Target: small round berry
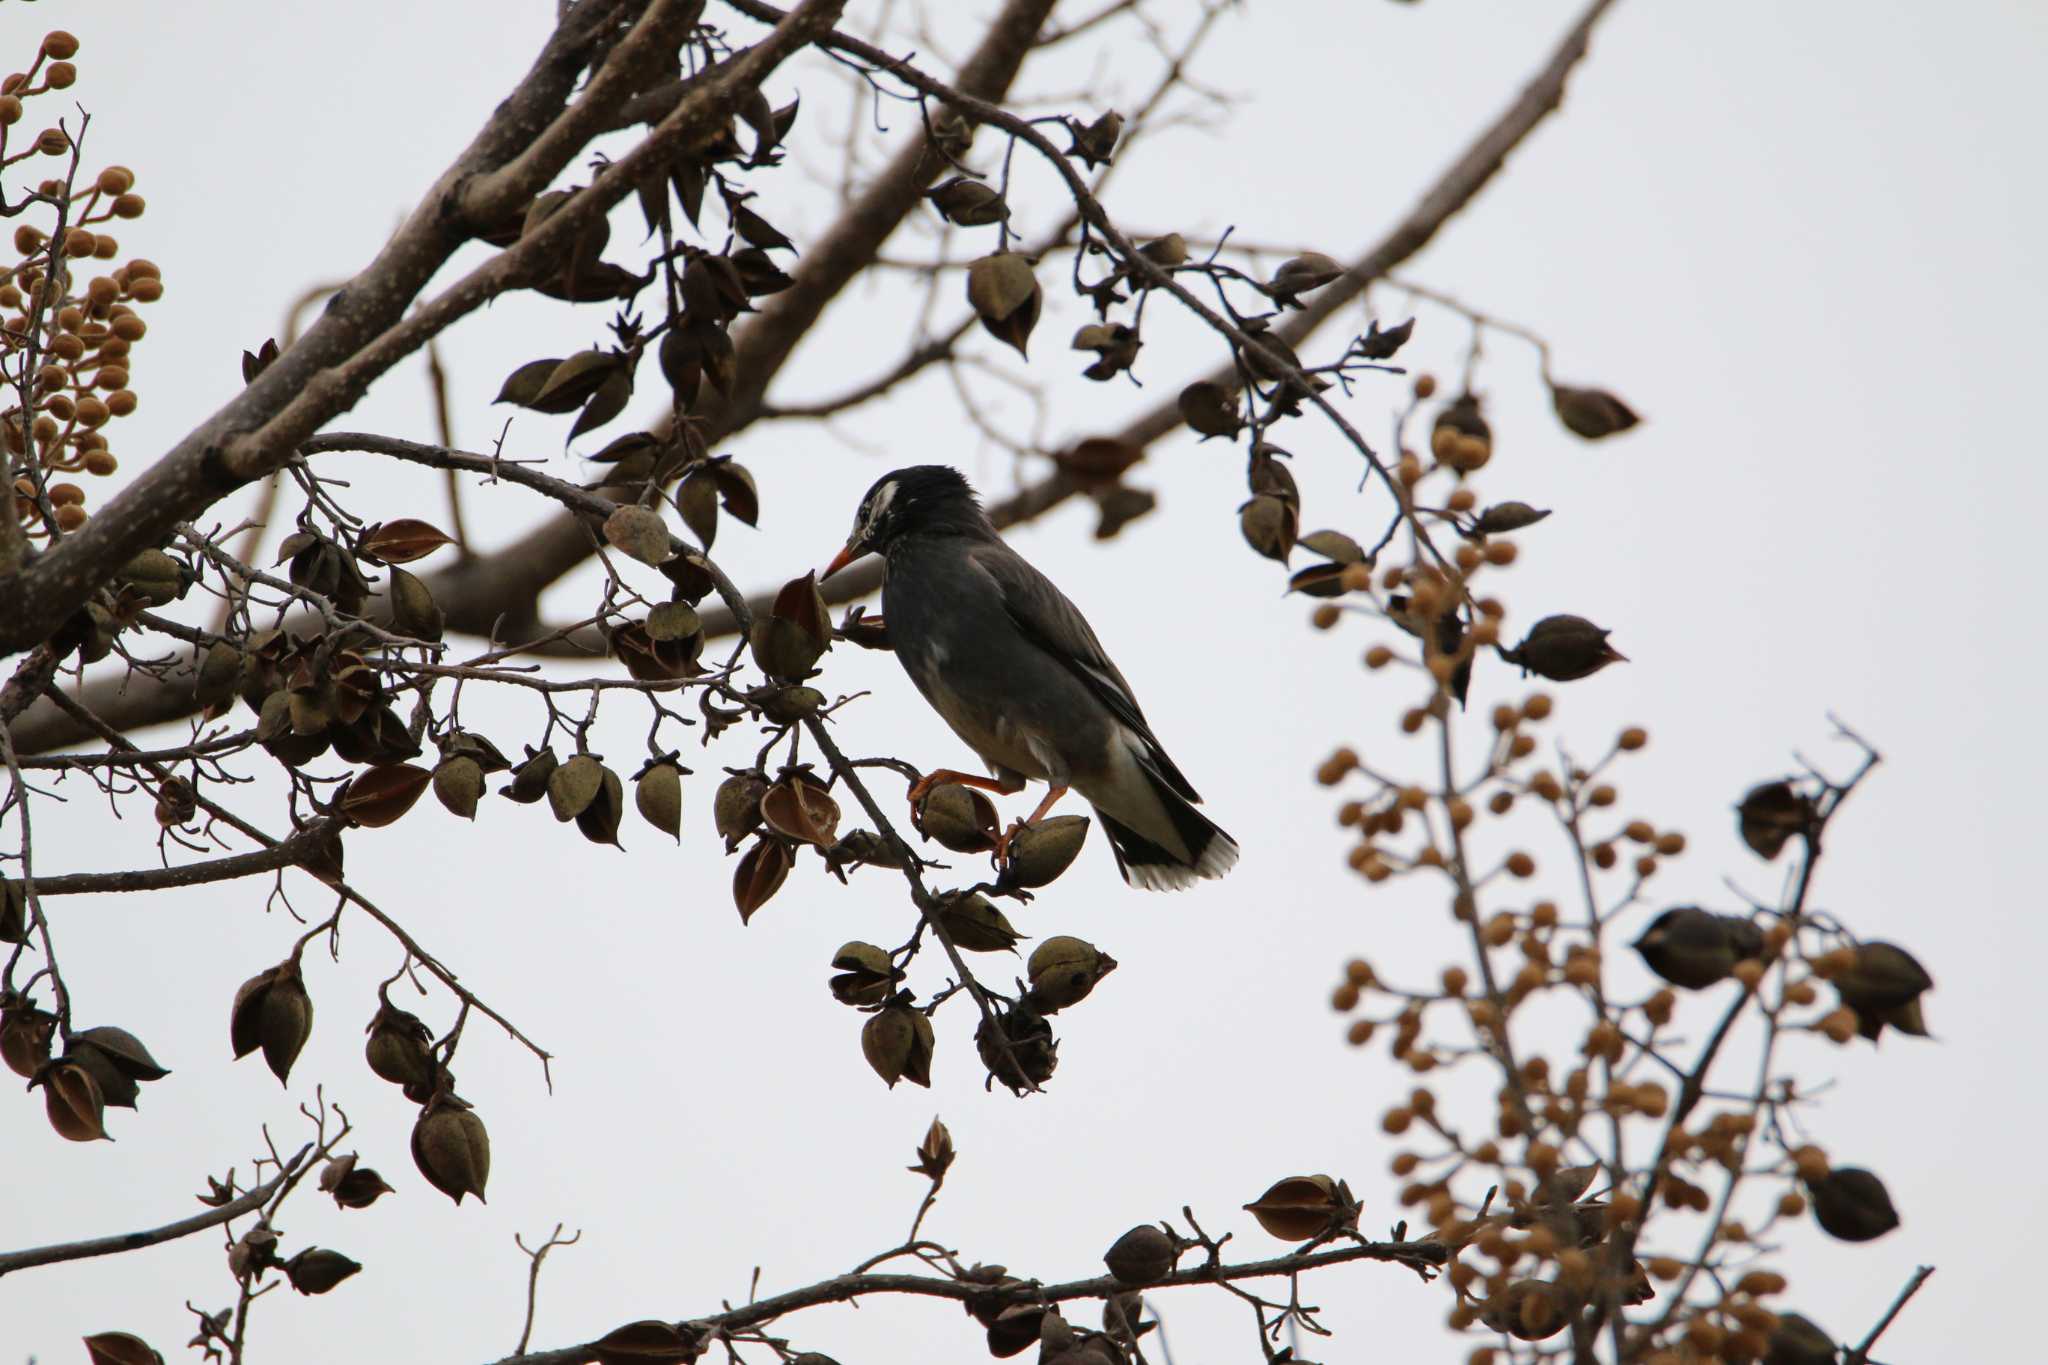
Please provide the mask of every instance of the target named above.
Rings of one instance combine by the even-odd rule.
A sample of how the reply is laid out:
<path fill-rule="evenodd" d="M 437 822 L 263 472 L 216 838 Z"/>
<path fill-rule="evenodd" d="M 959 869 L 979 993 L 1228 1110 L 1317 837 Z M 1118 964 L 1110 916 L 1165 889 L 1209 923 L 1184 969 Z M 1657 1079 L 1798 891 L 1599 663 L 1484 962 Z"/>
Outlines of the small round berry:
<path fill-rule="evenodd" d="M 75 56 L 79 50 L 80 44 L 76 36 L 69 32 L 61 29 L 48 32 L 42 41 L 41 50 L 44 54 L 54 59 L 67 60 Z"/>
<path fill-rule="evenodd" d="M 1416 375 L 1413 385 L 1413 390 L 1416 398 L 1425 401 L 1432 397 L 1437 390 L 1437 382 L 1434 376 L 1426 373 Z"/>
<path fill-rule="evenodd" d="M 1311 618 L 1311 623 L 1318 631 L 1326 631 L 1336 626 L 1341 618 L 1341 612 L 1336 606 L 1326 603 L 1317 606 Z"/>
<path fill-rule="evenodd" d="M 1394 652 L 1385 645 L 1374 645 L 1364 654 L 1364 662 L 1367 667 L 1374 670 L 1382 669 L 1394 659 Z"/>
<path fill-rule="evenodd" d="M 143 319 L 131 313 L 112 317 L 108 328 L 113 335 L 124 342 L 132 343 L 139 340 L 146 334 L 147 326 Z"/>
<path fill-rule="evenodd" d="M 95 179 L 96 187 L 104 194 L 115 196 L 125 193 L 131 189 L 134 183 L 133 174 L 126 167 L 111 166 L 102 170 Z"/>
<path fill-rule="evenodd" d="M 143 196 L 131 192 L 119 195 L 114 199 L 111 208 L 114 216 L 124 219 L 133 219 L 142 216 L 146 208 L 146 201 Z"/>
<path fill-rule="evenodd" d="M 10 93 L 0 95 L 0 127 L 10 126 L 18 122 L 22 116 L 24 109 L 21 99 Z"/>
<path fill-rule="evenodd" d="M 89 427 L 101 425 L 108 419 L 110 412 L 108 404 L 99 397 L 88 394 L 77 399 L 77 420 L 82 424 Z"/>
<path fill-rule="evenodd" d="M 1548 694 L 1537 692 L 1530 695 L 1522 705 L 1522 713 L 1529 719 L 1539 721 L 1546 719 L 1552 713 L 1553 705 L 1552 699 Z"/>
<path fill-rule="evenodd" d="M 1375 1030 L 1374 1020 L 1362 1019 L 1353 1022 L 1347 1030 L 1346 1035 L 1347 1042 L 1353 1046 L 1363 1046 L 1369 1042 Z"/>
<path fill-rule="evenodd" d="M 1506 860 L 1505 867 L 1512 876 L 1525 879 L 1534 875 L 1536 868 L 1535 860 L 1527 853 L 1519 850 L 1510 854 Z"/>
<path fill-rule="evenodd" d="M 1559 920 L 1559 910 L 1554 901 L 1539 901 L 1531 908 L 1530 915 L 1532 925 L 1539 930 L 1554 928 Z"/>
<path fill-rule="evenodd" d="M 1663 856 L 1675 856 L 1683 852 L 1686 845 L 1685 837 L 1682 833 L 1671 831 L 1659 835 L 1655 844 L 1656 851 Z"/>
<path fill-rule="evenodd" d="M 104 477 L 112 475 L 118 467 L 115 457 L 106 449 L 88 449 L 83 456 L 83 466 L 87 472 L 96 476 Z"/>
<path fill-rule="evenodd" d="M 1501 540 L 1488 541 L 1485 550 L 1485 558 L 1488 563 L 1497 566 L 1505 566 L 1513 563 L 1517 557 L 1518 551 L 1514 543 Z"/>
<path fill-rule="evenodd" d="M 51 89 L 67 89 L 75 83 L 77 76 L 77 68 L 73 63 L 66 61 L 55 61 L 45 68 L 44 77 L 46 85 Z"/>
<path fill-rule="evenodd" d="M 89 518 L 82 505 L 71 504 L 56 509 L 55 519 L 60 530 L 68 533 L 78 531 Z"/>
<path fill-rule="evenodd" d="M 118 254 L 119 246 L 117 239 L 105 234 L 95 234 L 93 254 L 96 259 L 111 260 Z"/>
<path fill-rule="evenodd" d="M 36 149 L 47 156 L 59 156 L 70 150 L 71 143 L 69 137 L 61 128 L 52 127 L 45 129 L 39 134 L 35 144 Z"/>
<path fill-rule="evenodd" d="M 138 400 L 136 395 L 130 390 L 123 388 L 109 393 L 106 398 L 106 409 L 113 417 L 124 417 L 130 415 L 136 410 Z"/>
<path fill-rule="evenodd" d="M 160 281 L 155 278 L 132 279 L 128 292 L 129 296 L 141 302 L 153 302 L 162 296 L 163 289 Z"/>
<path fill-rule="evenodd" d="M 1617 747 L 1624 751 L 1634 751 L 1642 749 L 1648 742 L 1647 731 L 1640 727 L 1628 727 L 1622 731 L 1617 741 Z"/>
<path fill-rule="evenodd" d="M 139 258 L 127 263 L 125 269 L 130 279 L 161 279 L 159 267 L 150 260 Z"/>
<path fill-rule="evenodd" d="M 68 257 L 77 258 L 89 257 L 93 254 L 96 243 L 96 234 L 81 228 L 73 228 L 66 231 L 63 243 L 63 254 Z"/>
<path fill-rule="evenodd" d="M 49 353 L 58 359 L 67 362 L 75 362 L 83 356 L 85 349 L 82 339 L 74 333 L 60 331 L 52 340 L 49 347 Z"/>

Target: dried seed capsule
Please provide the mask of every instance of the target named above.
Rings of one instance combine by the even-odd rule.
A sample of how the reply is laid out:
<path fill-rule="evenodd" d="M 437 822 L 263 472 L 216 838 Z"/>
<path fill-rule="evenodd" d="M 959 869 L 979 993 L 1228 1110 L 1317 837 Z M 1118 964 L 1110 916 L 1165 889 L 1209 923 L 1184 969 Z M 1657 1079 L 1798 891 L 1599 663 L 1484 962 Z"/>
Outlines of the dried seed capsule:
<path fill-rule="evenodd" d="M 416 1165 L 427 1181 L 459 1204 L 466 1193 L 484 1201 L 490 1162 L 488 1131 L 470 1106 L 454 1095 L 444 1092 L 434 1096 L 423 1108 L 412 1133 L 411 1148 Z"/>
<path fill-rule="evenodd" d="M 1115 1242 L 1105 1255 L 1104 1260 L 1112 1276 L 1122 1284 L 1134 1286 L 1149 1284 L 1171 1273 L 1179 1252 L 1176 1239 L 1156 1225 L 1146 1224 L 1131 1228 Z"/>

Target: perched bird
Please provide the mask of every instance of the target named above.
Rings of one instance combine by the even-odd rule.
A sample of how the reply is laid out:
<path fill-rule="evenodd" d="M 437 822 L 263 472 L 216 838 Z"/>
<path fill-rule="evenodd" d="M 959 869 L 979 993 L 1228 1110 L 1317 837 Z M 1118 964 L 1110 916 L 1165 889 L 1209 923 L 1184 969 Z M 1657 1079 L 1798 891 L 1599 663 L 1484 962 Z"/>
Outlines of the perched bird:
<path fill-rule="evenodd" d="M 870 551 L 885 555 L 883 618 L 891 646 L 918 690 L 995 775 L 993 780 L 939 769 L 913 787 L 913 802 L 936 782 L 955 781 L 1010 795 L 1030 780 L 1045 780 L 1051 789 L 1025 824 L 1039 820 L 1071 788 L 1094 807 L 1127 883 L 1146 889 L 1177 889 L 1224 874 L 1239 858 L 1237 842 L 1193 807 L 1201 799 L 1155 738 L 1132 692 L 1078 609 L 1054 585 L 1000 538 L 962 474 L 949 467 L 926 465 L 897 470 L 880 479 L 862 500 L 849 541 L 825 571 L 826 578 Z"/>

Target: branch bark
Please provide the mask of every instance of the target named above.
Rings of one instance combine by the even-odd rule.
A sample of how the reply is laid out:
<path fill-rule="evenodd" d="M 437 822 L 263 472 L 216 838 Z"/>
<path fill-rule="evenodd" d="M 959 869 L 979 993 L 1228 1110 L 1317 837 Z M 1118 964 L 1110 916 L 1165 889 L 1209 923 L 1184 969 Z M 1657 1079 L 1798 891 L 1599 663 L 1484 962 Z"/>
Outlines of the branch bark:
<path fill-rule="evenodd" d="M 155 1228 L 93 1239 L 0 1253 L 0 1277 L 22 1269 L 137 1250 L 190 1235 L 225 1223 L 246 1213 L 255 1212 L 300 1169 L 311 1149 L 310 1143 L 289 1160 L 275 1177 L 229 1202 L 200 1214 Z"/>
<path fill-rule="evenodd" d="M 1274 330 L 1295 348 L 1374 284 L 1410 259 L 1485 189 L 1512 153 L 1562 103 L 1568 79 L 1589 50 L 1591 34 L 1614 0 L 1592 0 L 1524 88 L 1421 195 L 1397 224 L 1351 263 L 1346 273 Z M 885 198 L 901 206 L 897 221 L 913 207 L 932 171 L 917 179 L 926 157 L 922 141 L 905 152 L 802 262 L 796 284 L 735 337 L 745 386 L 717 437 L 724 440 L 758 416 L 762 397 L 802 330 L 789 334 L 797 315 L 809 325 L 858 270 L 859 261 L 848 262 L 857 223 L 878 248 L 887 231 L 874 238 L 886 215 Z M 526 621 L 539 633 L 532 608 L 542 590 L 589 555 L 590 539 L 573 516 L 552 517 L 501 552 L 475 558 L 427 579 L 453 630 L 484 635 L 503 618 Z M 138 675 L 90 682 L 81 694 L 89 706 L 124 729 L 176 719 L 197 709 L 188 690 Z M 994 31 L 955 84 L 980 98 L 1001 98 L 1028 48 L 994 50 Z M 999 526 L 1014 525 L 1052 510 L 1080 489 L 1057 471 L 991 510 Z M 43 753 L 84 736 L 54 707 L 39 703 L 14 723 L 17 746 L 23 754 Z M 1115 438 L 1144 449 L 1182 427 L 1176 403 L 1169 397 L 1128 424 Z M 835 576 L 824 588 L 834 604 L 862 599 L 880 587 L 880 566 L 866 563 Z M 703 616 L 708 633 L 731 632 L 731 614 L 712 610 Z M 1022 26 L 1023 0 L 1011 0 L 1008 43 Z M 1223 385 L 1236 381 L 1235 369 L 1225 364 L 1206 377 Z"/>
<path fill-rule="evenodd" d="M 704 1318 L 686 1320 L 680 1325 L 687 1329 L 731 1331 L 764 1325 L 793 1311 L 885 1293 L 942 1298 L 963 1302 L 996 1296 L 1000 1302 L 1056 1303 L 1080 1299 L 1105 1298 L 1130 1292 L 1131 1287 L 1108 1275 L 1045 1285 L 1022 1284 L 1013 1295 L 1001 1296 L 989 1286 L 930 1275 L 865 1273 L 839 1276 Z M 1359 1260 L 1377 1260 L 1412 1266 L 1441 1266 L 1448 1254 L 1440 1242 L 1423 1240 L 1399 1242 L 1365 1242 L 1329 1250 L 1229 1265 L 1204 1265 L 1171 1274 L 1146 1285 L 1146 1291 L 1296 1274 L 1321 1267 Z M 581 1365 L 599 1358 L 590 1345 L 506 1357 L 493 1365 Z"/>

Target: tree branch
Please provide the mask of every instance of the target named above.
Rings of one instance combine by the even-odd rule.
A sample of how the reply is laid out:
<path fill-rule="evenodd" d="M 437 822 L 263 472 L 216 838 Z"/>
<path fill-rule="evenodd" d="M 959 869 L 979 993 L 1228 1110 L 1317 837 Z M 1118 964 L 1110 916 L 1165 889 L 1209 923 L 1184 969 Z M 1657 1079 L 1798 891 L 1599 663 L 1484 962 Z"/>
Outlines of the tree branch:
<path fill-rule="evenodd" d="M 1593 0 L 1520 93 L 1422 194 L 1397 225 L 1352 262 L 1345 275 L 1314 295 L 1308 306 L 1273 329 L 1295 348 L 1371 286 L 1412 257 L 1487 186 L 1514 149 L 1562 104 L 1567 79 L 1588 51 L 1591 34 L 1614 0 Z M 736 336 L 744 394 L 754 395 L 715 428 L 715 439 L 726 439 L 759 414 L 760 397 L 792 347 L 775 341 L 783 329 L 767 322 L 784 308 L 802 308 L 812 321 L 858 269 L 844 248 L 821 249 L 853 238 L 855 221 L 874 227 L 892 185 L 906 215 L 927 181 L 914 179 L 925 156 L 921 143 L 906 151 L 810 253 L 797 272 L 797 283 Z M 454 630 L 486 635 L 507 612 L 516 612 L 590 553 L 589 535 L 573 517 L 555 517 L 524 535 L 510 547 L 429 576 L 428 583 Z M 175 719 L 197 708 L 188 691 L 139 676 L 94 681 L 81 693 L 88 705 L 125 729 Z M 1080 488 L 1060 472 L 1021 490 L 992 513 L 999 526 L 1013 525 L 1056 507 Z M 16 743 L 23 754 L 47 752 L 83 736 L 51 707 L 38 705 L 15 722 Z M 1015 28 L 993 32 L 957 80 L 960 91 L 1000 98 L 1024 53 L 1018 49 L 999 88 L 991 89 L 1001 72 L 991 45 Z M 1128 424 L 1115 438 L 1143 449 L 1182 427 L 1177 404 L 1169 397 Z M 880 587 L 879 566 L 858 564 L 823 586 L 830 602 L 843 603 L 869 596 Z M 714 611 L 703 615 L 708 635 L 730 632 L 730 615 Z M 1237 377 L 1234 367 L 1224 364 L 1205 378 L 1230 385 Z M 496 470 L 509 479 L 512 465 Z"/>
<path fill-rule="evenodd" d="M 880 1294 L 898 1294 L 943 1298 L 961 1302 L 991 1299 L 999 1303 L 1056 1303 L 1080 1299 L 1105 1298 L 1130 1292 L 1131 1287 L 1108 1275 L 1045 1285 L 1023 1282 L 1008 1292 L 974 1282 L 923 1275 L 866 1273 L 839 1276 L 704 1318 L 684 1320 L 681 1327 L 702 1331 L 732 1331 L 767 1323 L 793 1311 Z M 1167 1275 L 1145 1287 L 1147 1291 L 1287 1275 L 1357 1260 L 1377 1260 L 1412 1266 L 1441 1266 L 1448 1256 L 1443 1244 L 1431 1240 L 1363 1243 L 1328 1250 L 1231 1265 L 1205 1265 Z M 507 1357 L 493 1365 L 581 1365 L 599 1358 L 589 1345 Z"/>
<path fill-rule="evenodd" d="M 276 1176 L 229 1202 L 194 1216 L 151 1229 L 0 1254 L 0 1276 L 22 1269 L 125 1252 L 175 1240 L 225 1223 L 246 1213 L 256 1211 L 299 1170 L 314 1145 L 309 1143 L 285 1163 Z"/>

